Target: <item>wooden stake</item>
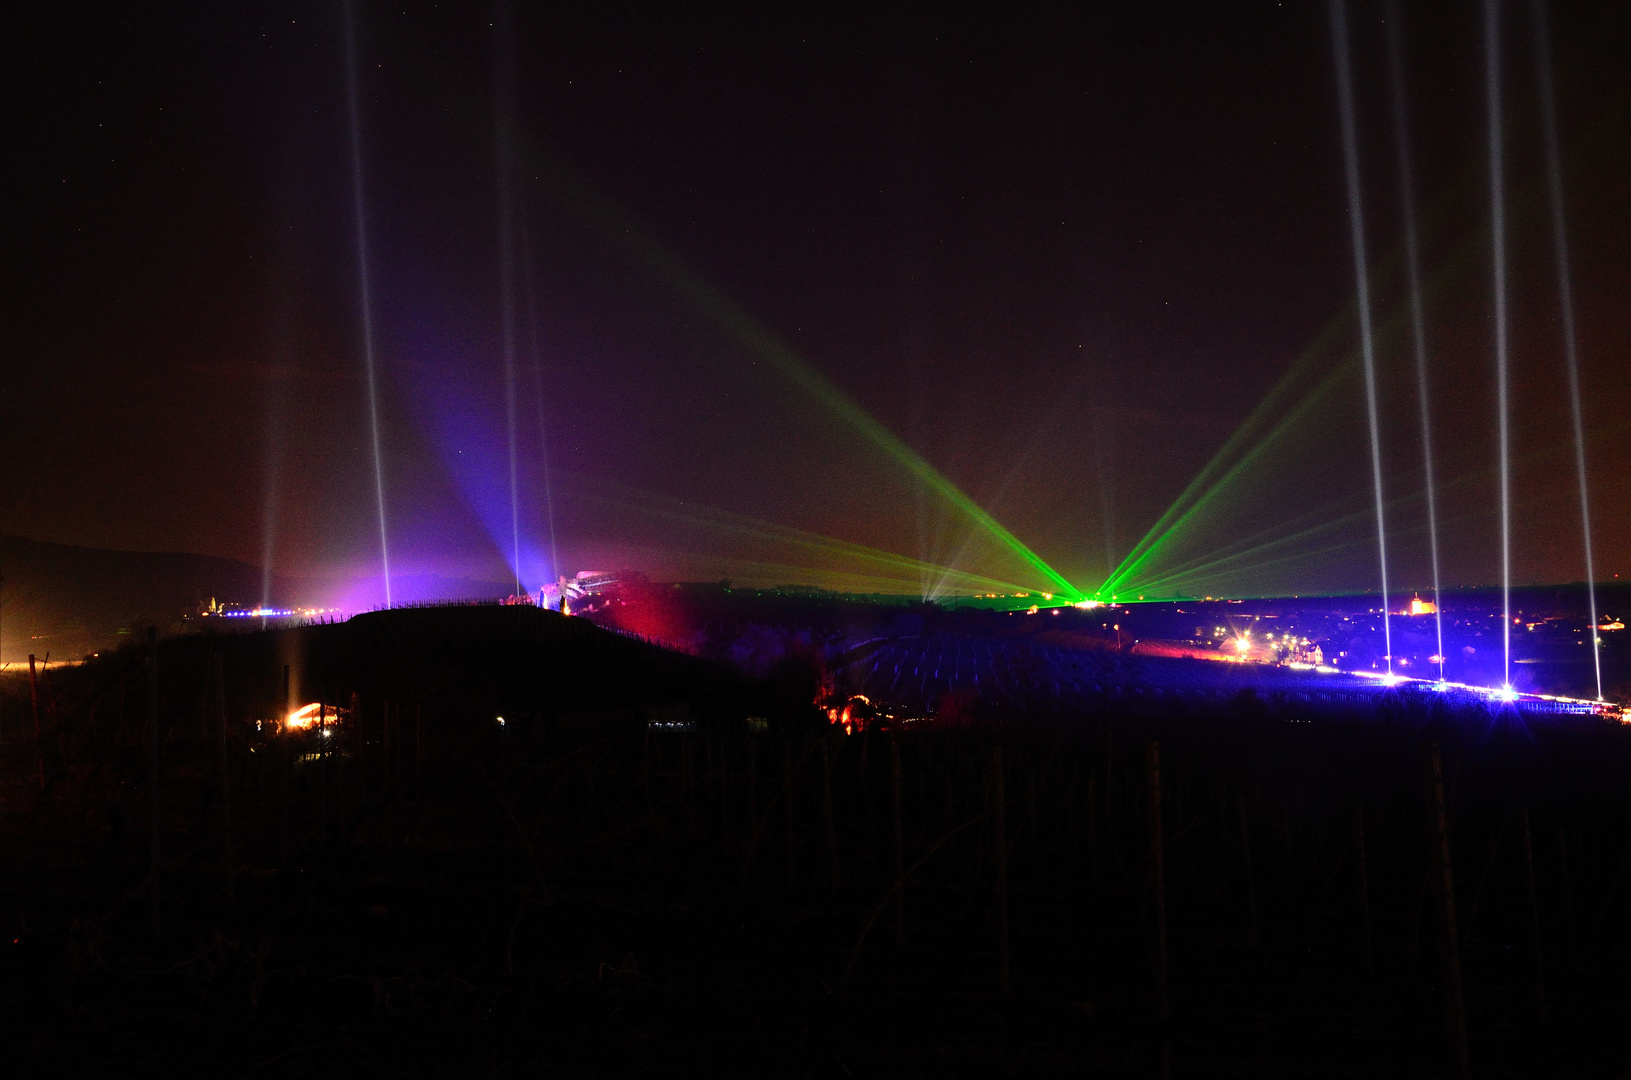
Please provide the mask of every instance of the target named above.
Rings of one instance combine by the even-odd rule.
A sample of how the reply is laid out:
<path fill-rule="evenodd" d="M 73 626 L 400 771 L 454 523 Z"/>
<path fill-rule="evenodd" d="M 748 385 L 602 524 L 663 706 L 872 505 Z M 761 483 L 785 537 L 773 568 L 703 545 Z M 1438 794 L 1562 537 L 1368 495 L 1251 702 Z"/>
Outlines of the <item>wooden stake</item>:
<path fill-rule="evenodd" d="M 1164 840 L 1162 822 L 1162 804 L 1159 743 L 1152 741 L 1146 746 L 1150 871 L 1156 930 L 1156 980 L 1158 1020 L 1161 1031 L 1161 1076 L 1170 1074 L 1170 1048 L 1167 1031 L 1170 1012 L 1168 989 L 1168 953 L 1164 872 Z"/>
<path fill-rule="evenodd" d="M 1083 861 L 1081 821 L 1077 812 L 1077 776 L 1075 770 L 1070 770 L 1067 779 L 1065 770 L 1062 766 L 1059 783 L 1063 805 L 1061 820 L 1064 845 L 1068 854 L 1067 863 L 1074 868 L 1079 867 Z"/>
<path fill-rule="evenodd" d="M 1563 917 L 1565 933 L 1565 960 L 1569 972 L 1573 973 L 1576 966 L 1576 957 L 1573 912 L 1572 887 L 1569 873 L 1567 836 L 1565 830 L 1560 828 L 1558 832 L 1559 874 L 1563 897 Z"/>
<path fill-rule="evenodd" d="M 695 809 L 693 802 L 693 783 L 692 779 L 694 748 L 694 742 L 688 734 L 681 738 L 681 775 L 680 780 L 682 804 L 686 814 L 688 838 L 694 839 L 696 830 Z"/>
<path fill-rule="evenodd" d="M 290 665 L 282 665 L 281 713 L 279 722 L 283 752 L 283 791 L 280 848 L 280 865 L 286 867 L 289 859 L 289 825 L 294 749 L 293 738 L 285 728 L 290 712 Z"/>
<path fill-rule="evenodd" d="M 993 830 L 996 871 L 995 899 L 998 992 L 1006 996 L 1011 992 L 1010 971 L 1007 860 L 1003 757 L 1001 745 L 993 745 L 991 754 L 990 800 L 994 814 Z"/>
<path fill-rule="evenodd" d="M 353 690 L 349 696 L 351 720 L 350 728 L 341 728 L 338 724 L 340 710 L 336 705 L 336 738 L 348 736 L 352 748 L 349 765 L 345 756 L 336 753 L 339 823 L 342 835 L 346 835 L 348 806 L 346 796 L 348 778 L 353 781 L 361 801 L 366 802 L 368 795 L 368 766 L 371 756 L 367 750 L 363 721 L 364 713 L 360 694 Z"/>
<path fill-rule="evenodd" d="M 926 775 L 928 771 L 927 763 L 920 754 L 920 764 L 916 773 L 919 805 L 918 841 L 920 846 L 926 846 L 929 842 L 929 821 L 927 812 Z"/>
<path fill-rule="evenodd" d="M 748 737 L 748 821 L 749 833 L 747 850 L 748 858 L 752 858 L 758 837 L 756 752 L 757 740 L 751 732 Z"/>
<path fill-rule="evenodd" d="M 1112 853 L 1119 869 L 1122 865 L 1121 858 L 1115 836 L 1113 797 L 1114 790 L 1112 765 L 1113 759 L 1113 724 L 1107 717 L 1105 724 L 1105 763 L 1104 768 L 1105 782 L 1103 790 L 1104 798 L 1104 822 L 1105 832 L 1112 846 Z"/>
<path fill-rule="evenodd" d="M 1439 902 L 1441 922 L 1440 956 L 1443 982 L 1447 1048 L 1451 1075 L 1463 1080 L 1470 1075 L 1462 982 L 1458 951 L 1453 878 L 1444 795 L 1441 757 L 1438 742 L 1429 742 L 1426 764 L 1429 802 L 1429 823 L 1433 865 L 1433 881 Z"/>
<path fill-rule="evenodd" d="M 392 772 L 394 788 L 399 807 L 405 795 L 405 771 L 404 767 L 405 749 L 402 728 L 402 715 L 401 702 L 397 701 L 390 712 L 393 747 Z"/>
<path fill-rule="evenodd" d="M 1095 887 L 1099 884 L 1099 862 L 1097 812 L 1096 776 L 1090 772 L 1087 778 L 1087 787 L 1086 794 L 1089 867 L 1092 881 Z"/>
<path fill-rule="evenodd" d="M 1363 810 L 1363 806 L 1360 804 L 1355 806 L 1355 842 L 1357 863 L 1359 896 L 1367 973 L 1374 974 L 1374 967 L 1371 920 L 1368 893 L 1367 857 Z"/>
<path fill-rule="evenodd" d="M 1107 717 L 1106 722 L 1106 752 L 1105 769 L 1103 833 L 1110 845 L 1110 854 L 1114 861 L 1118 872 L 1125 873 L 1126 868 L 1120 849 L 1115 822 L 1115 790 L 1112 764 L 1113 752 L 1113 725 Z"/>
<path fill-rule="evenodd" d="M 722 737 L 719 744 L 719 765 L 718 769 L 720 818 L 721 824 L 720 841 L 722 845 L 729 845 L 729 814 L 728 805 L 729 799 L 728 766 L 725 743 Z"/>
<path fill-rule="evenodd" d="M 979 818 L 980 828 L 975 849 L 975 874 L 976 880 L 983 876 L 985 861 L 990 850 L 995 850 L 996 844 L 990 841 L 991 825 L 993 819 L 992 798 L 992 777 L 990 768 L 980 770 L 982 805 L 982 812 Z"/>
<path fill-rule="evenodd" d="M 388 793 L 392 790 L 394 775 L 394 762 L 393 755 L 394 743 L 392 737 L 391 700 L 387 697 L 382 700 L 382 722 L 383 790 Z"/>
<path fill-rule="evenodd" d="M 45 786 L 45 774 L 43 756 L 43 739 L 40 721 L 38 680 L 36 668 L 36 655 L 31 653 L 28 658 L 31 696 L 31 707 L 34 730 L 38 788 L 43 791 Z"/>
<path fill-rule="evenodd" d="M 783 737 L 783 794 L 785 802 L 786 828 L 786 866 L 787 888 L 790 895 L 794 890 L 795 868 L 795 829 L 792 752 L 792 739 L 790 734 Z"/>
<path fill-rule="evenodd" d="M 319 819 L 325 831 L 327 830 L 327 798 L 328 744 L 327 719 L 325 695 L 319 694 L 319 707 L 318 730 L 319 735 L 318 750 L 319 800 Z"/>
<path fill-rule="evenodd" d="M 221 799 L 223 850 L 223 867 L 228 904 L 233 903 L 235 899 L 230 802 L 230 784 L 227 713 L 224 692 L 224 669 L 221 654 L 216 651 L 212 656 L 216 698 L 216 706 L 219 718 L 221 781 Z"/>
<path fill-rule="evenodd" d="M 701 740 L 704 752 L 704 771 L 702 783 L 707 792 L 711 794 L 711 786 L 713 779 L 716 775 L 715 769 L 714 752 L 715 740 L 705 735 Z"/>
<path fill-rule="evenodd" d="M 198 711 L 199 731 L 201 745 L 207 745 L 211 738 L 212 730 L 211 720 L 213 705 L 213 686 L 215 675 L 215 661 L 216 645 L 211 634 L 207 636 L 208 643 L 205 656 L 205 666 Z"/>
<path fill-rule="evenodd" d="M 1289 801 L 1282 801 L 1281 808 L 1282 843 L 1284 855 L 1285 886 L 1289 901 L 1294 905 L 1298 899 L 1298 887 L 1291 833 Z"/>
<path fill-rule="evenodd" d="M 1246 885 L 1249 921 L 1249 941 L 1255 947 L 1260 940 L 1260 933 L 1250 841 L 1249 822 L 1243 795 L 1237 795 L 1236 801 L 1241 837 L 1241 846 Z"/>
<path fill-rule="evenodd" d="M 160 749 L 161 737 L 158 712 L 159 687 L 157 657 L 157 629 L 151 626 L 147 630 L 149 678 L 150 798 L 150 878 L 149 888 L 151 932 L 156 949 L 162 941 L 160 870 L 161 849 L 160 834 Z"/>
<path fill-rule="evenodd" d="M 1526 808 L 1519 811 L 1519 822 L 1529 914 L 1529 922 L 1535 1015 L 1538 1022 L 1543 1025 L 1548 1021 L 1537 893 L 1535 881 L 1529 816 Z"/>
<path fill-rule="evenodd" d="M 1033 883 L 1038 875 L 1038 818 L 1037 779 L 1035 767 L 1031 766 L 1027 771 L 1027 816 L 1028 872 Z"/>
<path fill-rule="evenodd" d="M 892 914 L 897 950 L 904 946 L 904 904 L 902 798 L 901 765 L 898 736 L 892 729 L 889 736 L 892 798 L 893 874 L 896 884 L 892 900 Z"/>
<path fill-rule="evenodd" d="M 831 759 L 828 737 L 823 733 L 820 744 L 820 751 L 822 770 L 822 811 L 829 866 L 829 881 L 832 888 L 836 890 L 839 883 L 839 868 L 837 839 L 834 822 L 831 792 Z"/>

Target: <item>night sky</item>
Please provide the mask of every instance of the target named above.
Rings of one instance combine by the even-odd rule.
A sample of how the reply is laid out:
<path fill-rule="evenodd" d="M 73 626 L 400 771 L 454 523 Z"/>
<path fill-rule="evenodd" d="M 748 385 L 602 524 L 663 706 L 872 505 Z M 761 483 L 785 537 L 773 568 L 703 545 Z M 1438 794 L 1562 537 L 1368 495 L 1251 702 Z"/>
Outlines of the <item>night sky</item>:
<path fill-rule="evenodd" d="M 660 576 L 790 580 L 812 553 L 680 519 L 729 513 L 1037 585 L 967 530 L 823 402 L 769 366 L 636 252 L 667 251 L 688 275 L 757 320 L 1074 582 L 1094 588 L 1324 330 L 1353 347 L 1353 275 L 1326 4 L 1080 5 L 1067 11 L 965 6 L 846 13 L 789 7 L 518 5 L 509 36 L 489 5 L 358 4 L 356 57 L 389 524 L 395 571 L 510 579 L 498 160 L 512 163 L 519 415 L 524 581 L 536 586 L 547 541 L 531 342 L 535 328 L 562 571 L 629 565 Z M 4 351 L 0 531 L 60 543 L 228 556 L 305 577 L 374 572 L 378 541 L 362 356 L 342 10 L 335 5 L 82 5 L 16 14 L 6 40 Z M 1496 565 L 1494 391 L 1481 6 L 1408 4 L 1402 16 L 1429 300 L 1435 415 L 1446 495 L 1448 582 L 1489 582 Z M 1560 5 L 1551 12 L 1600 575 L 1631 574 L 1631 336 L 1631 38 L 1624 4 Z M 1582 563 L 1528 4 L 1504 4 L 1514 401 L 1515 580 L 1578 581 Z M 1351 7 L 1367 222 L 1380 321 L 1399 310 L 1400 221 L 1381 4 Z M 1358 382 L 1307 422 L 1330 438 L 1301 457 L 1296 439 L 1243 485 L 1269 516 L 1316 488 L 1337 495 L 1369 490 Z M 1402 340 L 1380 355 L 1389 495 L 1406 499 L 1421 477 L 1413 377 Z M 498 63 L 514 56 L 513 144 L 495 153 Z M 1421 548 L 1401 539 L 1396 581 L 1423 582 Z M 1362 580 L 1375 553 L 1334 553 Z"/>

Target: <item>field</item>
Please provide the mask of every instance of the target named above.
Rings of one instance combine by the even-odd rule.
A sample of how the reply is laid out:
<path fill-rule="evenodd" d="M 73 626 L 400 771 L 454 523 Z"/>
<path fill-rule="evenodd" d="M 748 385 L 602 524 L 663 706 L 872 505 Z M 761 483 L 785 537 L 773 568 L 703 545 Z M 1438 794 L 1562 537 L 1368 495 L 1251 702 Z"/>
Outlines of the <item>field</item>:
<path fill-rule="evenodd" d="M 1463 1051 L 1476 1076 L 1620 1076 L 1630 1063 L 1631 729 L 1593 716 L 1538 716 L 1393 694 L 1361 702 L 1258 695 L 1107 695 L 1071 705 L 971 707 L 846 735 L 813 704 L 831 681 L 815 654 L 792 651 L 753 674 L 531 608 L 469 607 L 399 611 L 277 632 L 169 639 L 50 673 L 32 698 L 26 672 L 0 684 L 0 915 L 8 932 L 1 995 L 15 1075 L 186 1072 L 274 1075 L 466 1073 L 847 1075 L 1020 1074 L 1454 1076 Z M 281 733 L 287 666 L 290 704 L 323 703 L 323 722 Z"/>

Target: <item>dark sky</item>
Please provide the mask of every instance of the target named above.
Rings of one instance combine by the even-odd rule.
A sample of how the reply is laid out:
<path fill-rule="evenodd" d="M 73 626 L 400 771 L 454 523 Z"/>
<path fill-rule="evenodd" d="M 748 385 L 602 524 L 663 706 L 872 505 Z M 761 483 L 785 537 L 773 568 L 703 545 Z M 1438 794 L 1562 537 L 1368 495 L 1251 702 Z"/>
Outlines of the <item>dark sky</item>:
<path fill-rule="evenodd" d="M 518 6 L 506 41 L 489 6 L 405 3 L 357 7 L 358 81 L 390 533 L 399 572 L 478 573 L 502 581 L 510 542 L 495 134 L 495 55 L 513 49 L 515 212 L 524 222 L 564 571 L 625 561 L 661 574 L 750 577 L 752 561 L 808 565 L 811 555 L 648 511 L 729 512 L 895 551 L 1034 584 L 980 543 L 823 403 L 762 364 L 708 312 L 629 255 L 660 247 L 752 316 L 1072 579 L 1090 586 L 1152 523 L 1318 335 L 1349 312 L 1354 289 L 1325 4 L 1089 5 L 1033 11 L 1006 5 L 836 12 L 813 6 Z M 6 34 L 4 357 L 8 366 L 0 425 L 0 529 L 40 540 L 230 556 L 303 576 L 368 570 L 377 554 L 351 197 L 343 22 L 337 5 L 40 5 Z M 1488 581 L 1493 558 L 1493 395 L 1481 7 L 1462 3 L 1407 5 L 1402 17 L 1419 181 L 1442 463 L 1457 478 L 1451 579 Z M 1623 4 L 1563 5 L 1551 12 L 1601 568 L 1631 574 L 1631 499 L 1627 455 L 1631 56 Z M 1527 4 L 1505 3 L 1516 451 L 1534 460 L 1517 474 L 1519 580 L 1577 580 L 1580 561 L 1545 190 Z M 1399 221 L 1380 4 L 1353 6 L 1362 160 L 1380 319 L 1398 307 Z M 1313 476 L 1338 495 L 1368 483 L 1357 390 L 1314 425 L 1362 434 L 1301 460 L 1290 449 L 1246 485 L 1271 516 Z M 521 529 L 540 551 L 547 535 L 522 275 L 517 269 Z M 1389 494 L 1404 497 L 1420 477 L 1412 377 L 1402 348 L 1382 356 Z M 615 207 L 634 231 L 613 237 L 589 204 Z"/>

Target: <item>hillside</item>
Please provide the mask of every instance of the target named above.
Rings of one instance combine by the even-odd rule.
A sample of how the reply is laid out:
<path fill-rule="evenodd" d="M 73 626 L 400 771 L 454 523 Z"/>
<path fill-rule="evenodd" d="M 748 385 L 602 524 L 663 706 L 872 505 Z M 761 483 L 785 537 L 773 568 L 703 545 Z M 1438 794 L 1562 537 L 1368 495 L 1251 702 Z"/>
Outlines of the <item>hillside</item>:
<path fill-rule="evenodd" d="M 0 662 L 23 662 L 30 653 L 73 659 L 113 646 L 130 628 L 151 623 L 172 631 L 212 598 L 233 603 L 258 603 L 263 595 L 262 569 L 240 561 L 196 554 L 137 552 L 80 547 L 5 535 L 0 541 Z M 324 604 L 341 589 L 335 581 L 272 576 L 270 600 L 279 605 Z M 509 591 L 501 584 L 453 579 L 415 580 L 415 593 L 442 598 L 490 597 Z"/>

